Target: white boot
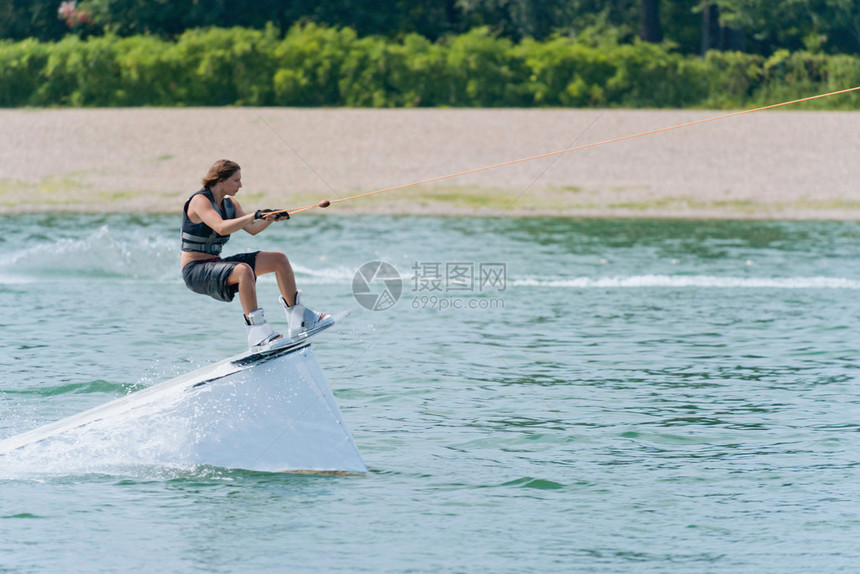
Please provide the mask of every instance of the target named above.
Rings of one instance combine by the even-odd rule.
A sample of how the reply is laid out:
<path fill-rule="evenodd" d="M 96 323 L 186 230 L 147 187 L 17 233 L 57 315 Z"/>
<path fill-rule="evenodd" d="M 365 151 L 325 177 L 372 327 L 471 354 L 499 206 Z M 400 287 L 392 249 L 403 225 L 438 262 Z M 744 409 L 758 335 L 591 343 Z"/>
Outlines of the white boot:
<path fill-rule="evenodd" d="M 281 337 L 281 335 L 273 331 L 266 321 L 264 315 L 263 309 L 259 308 L 244 317 L 248 328 L 248 346 L 252 349 L 264 346 L 273 341 Z"/>
<path fill-rule="evenodd" d="M 284 308 L 286 313 L 288 328 L 288 336 L 291 340 L 296 337 L 301 333 L 333 319 L 325 313 L 317 313 L 307 308 L 301 304 L 301 291 L 297 291 L 295 298 L 295 304 L 291 306 L 288 305 L 282 296 L 280 300 Z"/>

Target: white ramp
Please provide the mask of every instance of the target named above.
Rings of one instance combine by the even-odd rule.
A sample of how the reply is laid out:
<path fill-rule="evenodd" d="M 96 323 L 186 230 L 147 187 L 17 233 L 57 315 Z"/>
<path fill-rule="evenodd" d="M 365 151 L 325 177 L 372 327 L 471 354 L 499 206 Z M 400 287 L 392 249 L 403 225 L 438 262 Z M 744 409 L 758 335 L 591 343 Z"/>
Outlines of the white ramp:
<path fill-rule="evenodd" d="M 59 460 L 73 461 L 76 468 L 85 467 L 99 468 L 103 465 L 203 465 L 271 472 L 326 472 L 363 473 L 367 470 L 348 430 L 309 343 L 305 343 L 243 364 L 246 353 L 129 395 L 101 406 L 0 442 L 0 463 L 12 457 L 19 461 L 31 457 L 55 463 Z"/>

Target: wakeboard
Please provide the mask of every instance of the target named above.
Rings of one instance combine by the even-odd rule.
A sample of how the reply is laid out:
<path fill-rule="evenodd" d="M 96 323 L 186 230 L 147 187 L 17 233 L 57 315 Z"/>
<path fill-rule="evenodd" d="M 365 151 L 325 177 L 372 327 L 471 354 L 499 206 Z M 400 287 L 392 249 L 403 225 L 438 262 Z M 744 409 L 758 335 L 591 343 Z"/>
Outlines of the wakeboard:
<path fill-rule="evenodd" d="M 287 354 L 309 345 L 309 338 L 333 326 L 347 317 L 352 312 L 347 310 L 333 315 L 313 328 L 302 332 L 293 338 L 283 337 L 274 341 L 263 347 L 250 350 L 234 358 L 231 362 L 237 365 L 245 365 Z"/>

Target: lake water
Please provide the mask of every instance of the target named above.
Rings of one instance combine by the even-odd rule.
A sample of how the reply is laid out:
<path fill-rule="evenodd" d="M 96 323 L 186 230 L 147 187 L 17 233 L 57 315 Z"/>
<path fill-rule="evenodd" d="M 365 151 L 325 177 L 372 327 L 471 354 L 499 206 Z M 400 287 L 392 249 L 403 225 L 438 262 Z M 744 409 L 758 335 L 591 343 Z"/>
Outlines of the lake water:
<path fill-rule="evenodd" d="M 354 310 L 350 318 L 312 343 L 369 472 L 362 476 L 308 476 L 177 465 L 167 458 L 135 462 L 109 446 L 84 459 L 48 455 L 0 460 L 0 572 L 770 572 L 856 572 L 860 558 L 860 403 L 858 361 L 860 314 L 860 224 L 828 222 L 626 221 L 301 215 L 256 237 L 237 235 L 225 250 L 280 249 L 290 255 L 309 306 L 323 311 Z M 189 292 L 180 279 L 177 254 L 178 217 L 61 214 L 0 217 L 4 231 L 0 256 L 0 440 L 244 351 L 245 332 L 238 300 L 228 305 Z M 356 270 L 376 260 L 396 267 L 403 281 L 398 300 L 369 311 L 352 294 Z M 275 327 L 284 326 L 273 279 L 260 279 L 261 302 Z"/>

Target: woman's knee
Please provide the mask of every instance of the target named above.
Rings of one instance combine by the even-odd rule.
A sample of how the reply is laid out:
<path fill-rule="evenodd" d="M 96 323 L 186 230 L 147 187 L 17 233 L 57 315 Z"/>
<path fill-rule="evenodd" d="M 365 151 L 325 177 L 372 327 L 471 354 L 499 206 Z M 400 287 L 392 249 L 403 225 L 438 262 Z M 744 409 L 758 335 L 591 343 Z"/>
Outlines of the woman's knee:
<path fill-rule="evenodd" d="M 258 255 L 258 268 L 261 273 L 276 272 L 280 270 L 286 270 L 290 268 L 290 264 L 286 255 L 281 252 L 266 252 Z"/>
<path fill-rule="evenodd" d="M 244 263 L 240 263 L 235 267 L 233 271 L 232 276 L 238 283 L 242 283 L 248 281 L 254 282 L 256 278 L 254 271 L 248 264 Z"/>

